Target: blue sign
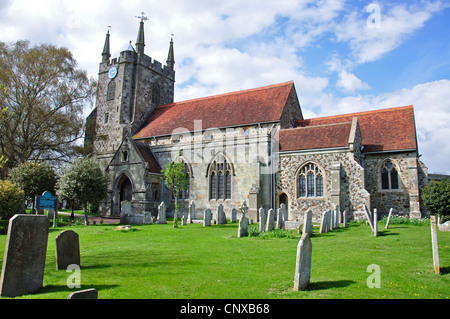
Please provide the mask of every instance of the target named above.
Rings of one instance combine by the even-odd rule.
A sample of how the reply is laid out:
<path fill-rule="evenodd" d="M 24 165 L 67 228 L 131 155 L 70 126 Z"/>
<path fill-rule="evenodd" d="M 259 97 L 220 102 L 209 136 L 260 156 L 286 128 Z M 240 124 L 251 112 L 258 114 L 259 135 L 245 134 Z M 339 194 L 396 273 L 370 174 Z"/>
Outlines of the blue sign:
<path fill-rule="evenodd" d="M 57 210 L 58 202 L 58 197 L 54 196 L 52 196 L 51 192 L 47 191 L 45 191 L 42 195 L 42 196 L 37 195 L 36 198 L 36 209 L 52 209 Z"/>

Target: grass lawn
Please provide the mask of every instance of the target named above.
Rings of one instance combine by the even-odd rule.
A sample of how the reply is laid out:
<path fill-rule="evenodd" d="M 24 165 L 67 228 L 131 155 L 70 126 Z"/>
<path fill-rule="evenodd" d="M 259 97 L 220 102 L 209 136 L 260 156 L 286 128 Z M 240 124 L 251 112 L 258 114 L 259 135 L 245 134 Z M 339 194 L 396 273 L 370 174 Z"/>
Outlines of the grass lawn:
<path fill-rule="evenodd" d="M 47 298 L 66 299 L 70 292 L 80 289 L 96 288 L 99 292 L 99 298 L 124 299 L 133 298 L 210 299 L 341 298 L 380 298 L 433 299 L 450 298 L 450 232 L 438 232 L 439 252 L 442 275 L 434 275 L 431 245 L 430 225 L 391 225 L 386 231 L 383 224 L 379 223 L 379 237 L 373 237 L 370 227 L 364 224 L 352 223 L 345 229 L 339 229 L 321 235 L 317 227 L 313 229 L 312 250 L 311 282 L 307 291 L 294 292 L 293 287 L 297 245 L 300 237 L 292 230 L 293 238 L 259 237 L 237 238 L 237 224 L 215 225 L 205 228 L 198 224 L 191 224 L 174 229 L 171 222 L 166 225 L 136 225 L 132 231 L 118 231 L 113 229 L 118 225 L 67 226 L 50 230 L 43 288 L 35 294 L 19 297 L 32 299 Z M 72 274 L 62 270 L 57 271 L 55 265 L 55 237 L 63 230 L 72 229 L 80 235 L 81 259 L 81 288 L 72 290 L 67 287 L 67 279 Z M 370 274 L 366 268 L 372 264 L 378 265 L 381 270 L 381 288 L 368 288 L 366 282 Z M 0 238 L 0 258 L 4 255 L 6 235 L 2 234 Z"/>

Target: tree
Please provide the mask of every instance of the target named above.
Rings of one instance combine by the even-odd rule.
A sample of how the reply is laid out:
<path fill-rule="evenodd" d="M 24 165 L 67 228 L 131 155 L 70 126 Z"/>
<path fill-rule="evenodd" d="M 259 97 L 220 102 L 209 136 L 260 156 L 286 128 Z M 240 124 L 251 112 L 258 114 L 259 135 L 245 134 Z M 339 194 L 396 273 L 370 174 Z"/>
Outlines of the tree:
<path fill-rule="evenodd" d="M 73 147 L 76 141 L 82 137 L 83 131 L 83 108 L 87 102 L 92 101 L 95 91 L 95 81 L 88 78 L 86 71 L 77 68 L 77 63 L 68 49 L 60 48 L 47 44 L 43 44 L 30 47 L 28 40 L 9 44 L 0 41 L 0 86 L 5 89 L 1 91 L 2 109 L 7 108 L 8 116 L 7 120 L 0 118 L 0 153 L 8 158 L 7 166 L 11 168 L 30 160 L 37 161 L 42 160 L 67 161 L 74 153 Z"/>
<path fill-rule="evenodd" d="M 16 214 L 20 214 L 23 213 L 24 207 L 24 191 L 19 188 L 10 181 L 8 180 L 0 180 L 0 219 L 7 220 Z"/>
<path fill-rule="evenodd" d="M 181 190 L 186 190 L 188 183 L 188 177 L 185 172 L 185 167 L 183 162 L 179 160 L 179 156 L 174 162 L 169 162 L 166 166 L 165 170 L 162 170 L 163 178 L 165 184 L 168 189 L 172 190 L 175 200 L 174 228 L 178 227 L 177 226 L 177 216 L 179 209 L 178 195 Z"/>
<path fill-rule="evenodd" d="M 450 180 L 446 178 L 440 181 L 432 181 L 422 189 L 421 196 L 422 201 L 425 207 L 426 207 L 430 210 L 430 214 L 435 215 L 450 216 Z"/>
<path fill-rule="evenodd" d="M 91 158 L 82 158 L 76 160 L 71 164 L 67 165 L 62 169 L 60 177 L 57 183 L 57 194 L 63 198 L 82 203 L 84 205 L 85 213 L 85 224 L 89 225 L 88 216 L 88 203 L 103 200 L 107 195 L 108 178 L 98 162 Z M 73 218 L 73 204 L 72 206 L 72 220 Z"/>
<path fill-rule="evenodd" d="M 54 194 L 55 192 L 55 186 L 57 181 L 57 177 L 52 167 L 45 163 L 40 164 L 35 162 L 25 162 L 12 169 L 10 173 L 10 177 L 11 181 L 21 188 L 25 194 L 25 198 L 33 201 L 33 211 L 35 207 L 34 199 L 35 195 L 41 195 L 45 191 L 49 191 Z"/>

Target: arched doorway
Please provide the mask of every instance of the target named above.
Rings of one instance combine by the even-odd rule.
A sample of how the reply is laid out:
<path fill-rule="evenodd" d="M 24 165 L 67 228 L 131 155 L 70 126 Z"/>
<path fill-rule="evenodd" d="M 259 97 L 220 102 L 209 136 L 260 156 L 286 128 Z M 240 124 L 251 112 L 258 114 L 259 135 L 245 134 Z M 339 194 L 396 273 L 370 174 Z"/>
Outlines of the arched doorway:
<path fill-rule="evenodd" d="M 131 201 L 132 199 L 132 186 L 131 181 L 127 178 L 125 178 L 121 184 L 120 189 L 120 202 L 125 201 Z"/>

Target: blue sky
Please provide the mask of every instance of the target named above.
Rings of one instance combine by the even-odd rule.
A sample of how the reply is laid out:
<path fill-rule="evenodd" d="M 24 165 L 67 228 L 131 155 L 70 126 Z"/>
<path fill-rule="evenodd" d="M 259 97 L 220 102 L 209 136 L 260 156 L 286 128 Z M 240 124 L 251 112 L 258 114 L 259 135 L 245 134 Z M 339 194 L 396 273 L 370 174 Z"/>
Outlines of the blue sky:
<path fill-rule="evenodd" d="M 110 25 L 112 54 L 115 58 L 130 42 L 135 43 L 139 21 L 136 17 L 144 10 L 149 19 L 146 23 L 146 53 L 158 61 L 166 61 L 171 34 L 174 34 L 176 81 L 176 101 L 268 85 L 293 80 L 295 85 L 305 118 L 315 117 L 409 105 L 414 105 L 419 146 L 421 157 L 431 173 L 450 173 L 449 157 L 450 151 L 450 15 L 450 1 L 440 0 L 380 1 L 346 0 L 209 0 L 130 0 L 126 1 L 98 0 L 93 1 L 45 0 L 0 0 L 0 41 L 14 41 L 27 38 L 34 44 L 46 42 L 69 48 L 81 67 L 96 79 L 106 31 Z M 87 114 L 94 106 L 86 106 Z"/>

